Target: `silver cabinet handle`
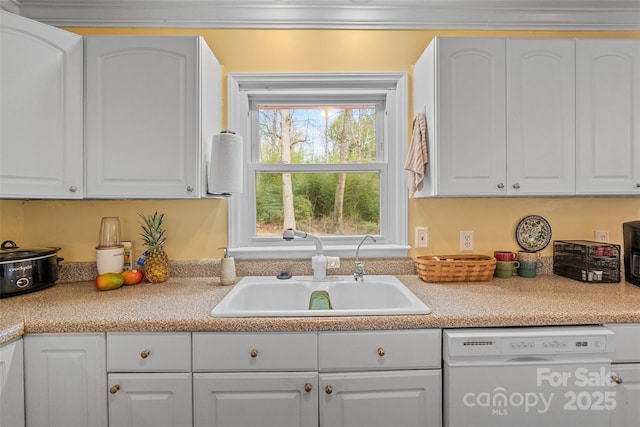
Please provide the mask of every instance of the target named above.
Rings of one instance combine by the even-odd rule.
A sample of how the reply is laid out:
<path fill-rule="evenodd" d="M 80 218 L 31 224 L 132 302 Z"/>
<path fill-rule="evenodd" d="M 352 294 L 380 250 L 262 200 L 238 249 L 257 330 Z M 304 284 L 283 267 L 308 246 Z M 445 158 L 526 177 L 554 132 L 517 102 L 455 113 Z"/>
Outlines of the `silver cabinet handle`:
<path fill-rule="evenodd" d="M 504 189 L 505 185 L 505 184 L 501 182 L 502 183 L 497 184 L 497 188 L 500 189 Z"/>
<path fill-rule="evenodd" d="M 194 190 L 192 186 L 188 186 L 187 188 L 187 192 L 191 193 Z"/>
<path fill-rule="evenodd" d="M 78 190 L 76 186 L 70 186 L 69 189 L 70 192 L 73 193 L 77 192 L 77 190 Z"/>
<path fill-rule="evenodd" d="M 520 184 L 518 183 L 516 183 L 511 186 L 515 189 L 519 189 L 520 188 Z"/>

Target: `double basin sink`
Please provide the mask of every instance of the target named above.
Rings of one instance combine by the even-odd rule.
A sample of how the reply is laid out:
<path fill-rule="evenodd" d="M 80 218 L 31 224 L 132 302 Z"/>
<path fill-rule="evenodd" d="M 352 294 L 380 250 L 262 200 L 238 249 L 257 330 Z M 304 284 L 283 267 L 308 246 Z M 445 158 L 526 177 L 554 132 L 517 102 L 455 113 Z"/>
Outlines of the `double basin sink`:
<path fill-rule="evenodd" d="M 210 314 L 214 317 L 288 317 L 311 316 L 366 316 L 389 315 L 417 315 L 428 314 L 432 311 L 396 277 L 388 275 L 366 276 L 363 281 L 356 281 L 350 276 L 328 276 L 323 280 L 316 280 L 308 276 L 295 277 L 284 280 L 267 276 L 250 276 L 242 278 L 234 287 L 214 308 Z"/>

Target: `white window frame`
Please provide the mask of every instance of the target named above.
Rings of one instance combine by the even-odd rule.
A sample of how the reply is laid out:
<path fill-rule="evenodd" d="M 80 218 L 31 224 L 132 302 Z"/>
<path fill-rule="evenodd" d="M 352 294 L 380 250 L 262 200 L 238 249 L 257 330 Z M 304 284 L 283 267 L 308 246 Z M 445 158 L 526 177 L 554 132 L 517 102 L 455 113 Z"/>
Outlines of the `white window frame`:
<path fill-rule="evenodd" d="M 407 179 L 404 164 L 407 152 L 408 134 L 408 78 L 406 73 L 323 73 L 319 74 L 299 73 L 229 73 L 228 78 L 228 128 L 243 137 L 244 144 L 243 151 L 245 161 L 243 193 L 232 195 L 229 200 L 229 254 L 239 259 L 310 258 L 315 252 L 315 245 L 311 239 L 295 239 L 289 243 L 279 236 L 255 238 L 255 164 L 258 160 L 252 150 L 252 132 L 251 99 L 270 94 L 278 96 L 294 95 L 298 92 L 322 94 L 351 93 L 362 97 L 384 95 L 386 105 L 382 148 L 377 149 L 382 156 L 379 162 L 385 162 L 386 172 L 381 178 L 380 235 L 376 235 L 376 243 L 368 242 L 362 245 L 360 251 L 360 258 L 387 258 L 406 257 L 410 248 L 407 243 L 408 215 L 408 202 Z M 317 236 L 322 240 L 325 254 L 353 259 L 358 244 L 363 236 Z M 350 165 L 350 170 L 367 169 L 366 165 Z"/>

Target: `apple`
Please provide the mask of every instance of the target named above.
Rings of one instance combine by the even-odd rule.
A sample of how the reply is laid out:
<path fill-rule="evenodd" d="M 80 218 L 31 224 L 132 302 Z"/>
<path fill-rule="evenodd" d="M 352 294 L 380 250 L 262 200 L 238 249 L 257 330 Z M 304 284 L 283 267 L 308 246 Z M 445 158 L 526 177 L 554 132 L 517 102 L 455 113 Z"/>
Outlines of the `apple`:
<path fill-rule="evenodd" d="M 137 270 L 133 269 L 134 270 L 126 270 L 120 274 L 124 277 L 124 285 L 132 285 L 139 284 L 143 279 L 143 273 L 141 270 Z"/>

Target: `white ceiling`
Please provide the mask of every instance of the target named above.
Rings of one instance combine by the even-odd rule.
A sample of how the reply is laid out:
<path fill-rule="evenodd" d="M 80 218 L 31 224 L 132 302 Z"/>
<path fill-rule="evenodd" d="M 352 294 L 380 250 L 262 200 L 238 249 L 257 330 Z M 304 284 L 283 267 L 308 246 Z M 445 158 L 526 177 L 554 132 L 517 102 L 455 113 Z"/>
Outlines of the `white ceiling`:
<path fill-rule="evenodd" d="M 640 30 L 640 0 L 0 0 L 0 5 L 5 9 L 55 26 L 176 27 L 257 28 L 324 28 L 451 29 L 551 29 Z"/>

